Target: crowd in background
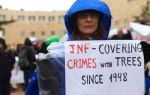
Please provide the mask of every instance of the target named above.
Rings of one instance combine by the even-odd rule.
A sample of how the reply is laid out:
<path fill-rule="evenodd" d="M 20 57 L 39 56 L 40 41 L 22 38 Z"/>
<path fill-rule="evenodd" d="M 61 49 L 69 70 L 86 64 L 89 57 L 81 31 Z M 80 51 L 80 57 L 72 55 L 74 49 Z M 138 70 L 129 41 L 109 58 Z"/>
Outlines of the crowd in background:
<path fill-rule="evenodd" d="M 59 37 L 55 36 L 48 38 L 45 40 L 40 40 L 32 41 L 29 36 L 25 39 L 24 44 L 18 44 L 16 50 L 8 48 L 7 44 L 4 38 L 0 38 L 0 95 L 10 95 L 11 91 L 11 89 L 13 89 L 11 85 L 11 79 L 12 75 L 11 73 L 14 68 L 15 63 L 17 64 L 17 68 L 23 71 L 24 82 L 22 86 L 23 86 L 23 88 L 24 92 L 27 87 L 31 77 L 33 74 L 36 68 L 36 59 L 35 55 L 39 53 L 47 53 L 47 46 L 53 41 L 57 42 L 61 39 Z M 30 64 L 31 65 L 25 66 L 21 66 L 19 65 L 20 55 L 23 50 L 27 51 L 26 52 L 25 56 L 27 57 Z"/>
<path fill-rule="evenodd" d="M 0 38 L 0 95 L 10 95 L 11 90 L 10 87 L 11 86 L 10 83 L 11 75 L 11 71 L 13 68 L 14 62 L 15 64 L 15 59 L 14 55 L 10 49 L 6 47 L 8 46 L 7 45 L 4 39 Z"/>
<path fill-rule="evenodd" d="M 47 38 L 46 40 L 42 40 L 40 39 L 33 42 L 31 41 L 29 37 L 25 39 L 24 44 L 18 44 L 16 50 L 12 50 L 8 48 L 6 43 L 5 40 L 6 39 L 0 38 L 0 95 L 10 95 L 11 89 L 10 81 L 11 77 L 11 72 L 13 68 L 13 65 L 18 62 L 15 59 L 16 55 L 17 57 L 19 56 L 19 52 L 24 48 L 28 51 L 27 55 L 29 59 L 29 61 L 32 65 L 28 67 L 24 68 L 20 67 L 20 68 L 24 73 L 24 89 L 26 89 L 28 85 L 28 83 L 36 68 L 36 59 L 35 55 L 39 53 L 47 53 L 47 47 L 53 42 L 59 42 L 60 40 L 60 38 L 56 36 L 52 36 L 54 37 Z M 109 40 L 134 40 L 136 39 L 133 39 L 132 30 L 128 28 L 127 27 L 125 31 L 123 30 L 125 29 L 119 28 L 116 33 L 115 35 L 109 37 Z M 150 43 L 149 45 L 146 41 L 142 41 L 141 43 L 143 48 L 144 53 L 145 57 L 144 55 L 145 64 L 147 68 L 146 67 L 145 74 L 147 76 L 149 76 L 149 69 L 148 67 L 150 67 Z M 140 24 L 145 25 L 150 27 L 150 23 L 148 22 L 135 22 Z M 149 86 L 150 88 L 150 84 L 149 82 L 147 86 Z M 149 34 L 148 36 L 150 36 Z"/>

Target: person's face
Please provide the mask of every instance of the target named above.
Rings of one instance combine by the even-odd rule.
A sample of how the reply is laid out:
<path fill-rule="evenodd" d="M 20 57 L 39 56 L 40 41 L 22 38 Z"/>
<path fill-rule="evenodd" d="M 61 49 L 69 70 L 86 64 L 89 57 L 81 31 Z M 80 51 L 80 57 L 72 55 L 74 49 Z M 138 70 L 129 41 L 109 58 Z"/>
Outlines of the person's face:
<path fill-rule="evenodd" d="M 98 27 L 98 22 L 99 14 L 98 13 L 90 12 L 82 12 L 84 13 L 79 13 L 77 16 L 77 26 L 80 32 L 85 35 L 91 35 L 95 33 Z"/>

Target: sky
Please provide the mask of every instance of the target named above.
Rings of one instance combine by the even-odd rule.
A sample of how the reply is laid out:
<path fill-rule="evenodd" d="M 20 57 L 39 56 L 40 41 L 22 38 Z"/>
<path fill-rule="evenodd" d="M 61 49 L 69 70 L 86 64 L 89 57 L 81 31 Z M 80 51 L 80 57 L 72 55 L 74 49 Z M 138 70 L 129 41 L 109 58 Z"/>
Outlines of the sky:
<path fill-rule="evenodd" d="M 23 9 L 27 11 L 46 11 L 61 10 L 65 10 L 69 9 L 69 8 L 73 3 L 75 0 L 0 0 L 0 4 L 2 7 L 4 9 L 9 8 L 7 9 L 18 10 Z"/>

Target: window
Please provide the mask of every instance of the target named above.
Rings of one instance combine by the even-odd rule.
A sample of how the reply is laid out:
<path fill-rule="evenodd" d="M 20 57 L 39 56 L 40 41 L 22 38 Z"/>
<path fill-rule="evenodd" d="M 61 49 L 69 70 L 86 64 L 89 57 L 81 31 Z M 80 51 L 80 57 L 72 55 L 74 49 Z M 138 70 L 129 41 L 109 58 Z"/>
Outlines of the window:
<path fill-rule="evenodd" d="M 20 34 L 21 37 L 25 36 L 25 32 L 23 31 L 21 31 Z"/>
<path fill-rule="evenodd" d="M 58 16 L 59 23 L 60 21 L 61 23 L 64 19 L 64 16 Z"/>
<path fill-rule="evenodd" d="M 31 36 L 35 36 L 35 31 L 32 31 L 31 34 Z"/>
<path fill-rule="evenodd" d="M 115 25 L 119 25 L 119 21 L 117 19 L 114 23 Z"/>
<path fill-rule="evenodd" d="M 5 21 L 6 20 L 6 16 L 4 15 L 0 15 L 0 21 Z"/>
<path fill-rule="evenodd" d="M 129 21 L 126 17 L 124 20 L 125 25 L 126 24 L 130 23 L 129 22 Z"/>
<path fill-rule="evenodd" d="M 29 18 L 28 18 L 30 22 L 35 22 L 36 18 L 35 16 L 29 16 Z"/>
<path fill-rule="evenodd" d="M 129 2 L 134 1 L 136 0 L 127 0 Z"/>
<path fill-rule="evenodd" d="M 51 22 L 55 20 L 55 17 L 53 16 L 49 16 L 48 19 L 49 22 Z"/>
<path fill-rule="evenodd" d="M 11 20 L 14 20 L 14 18 L 12 14 L 11 16 Z"/>
<path fill-rule="evenodd" d="M 67 33 L 64 29 L 64 34 L 66 34 Z"/>
<path fill-rule="evenodd" d="M 45 31 L 42 31 L 41 34 L 43 37 L 45 35 Z"/>
<path fill-rule="evenodd" d="M 51 31 L 51 35 L 55 35 L 55 31 Z"/>
<path fill-rule="evenodd" d="M 18 16 L 18 21 L 24 21 L 25 19 L 25 17 L 23 16 Z"/>
<path fill-rule="evenodd" d="M 45 20 L 45 16 L 39 16 L 39 20 L 40 22 L 44 22 Z"/>

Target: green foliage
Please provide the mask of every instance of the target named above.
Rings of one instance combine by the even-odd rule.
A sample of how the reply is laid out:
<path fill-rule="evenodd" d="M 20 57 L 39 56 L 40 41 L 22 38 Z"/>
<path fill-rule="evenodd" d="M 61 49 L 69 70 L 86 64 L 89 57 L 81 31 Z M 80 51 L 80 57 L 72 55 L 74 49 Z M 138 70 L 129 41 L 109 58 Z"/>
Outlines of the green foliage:
<path fill-rule="evenodd" d="M 9 24 L 15 22 L 15 20 L 10 20 L 8 21 L 0 21 L 0 30 L 4 31 L 3 32 L 4 35 L 5 33 L 5 29 L 1 26 L 4 25 Z"/>
<path fill-rule="evenodd" d="M 146 21 L 150 21 L 150 1 L 148 0 L 145 6 L 143 7 L 141 15 L 141 18 Z"/>
<path fill-rule="evenodd" d="M 0 26 L 7 24 L 9 24 L 15 22 L 15 20 L 10 20 L 8 21 L 0 21 Z"/>
<path fill-rule="evenodd" d="M 15 20 L 10 20 L 8 21 L 0 21 L 0 30 L 4 31 L 3 32 L 3 35 L 5 35 L 5 29 L 1 26 L 4 25 L 9 24 L 15 22 Z"/>
<path fill-rule="evenodd" d="M 147 0 L 146 4 L 143 6 L 142 11 L 140 15 L 141 16 L 134 16 L 135 20 L 138 21 L 142 21 L 140 20 L 148 22 L 150 21 L 150 1 L 148 0 Z"/>

